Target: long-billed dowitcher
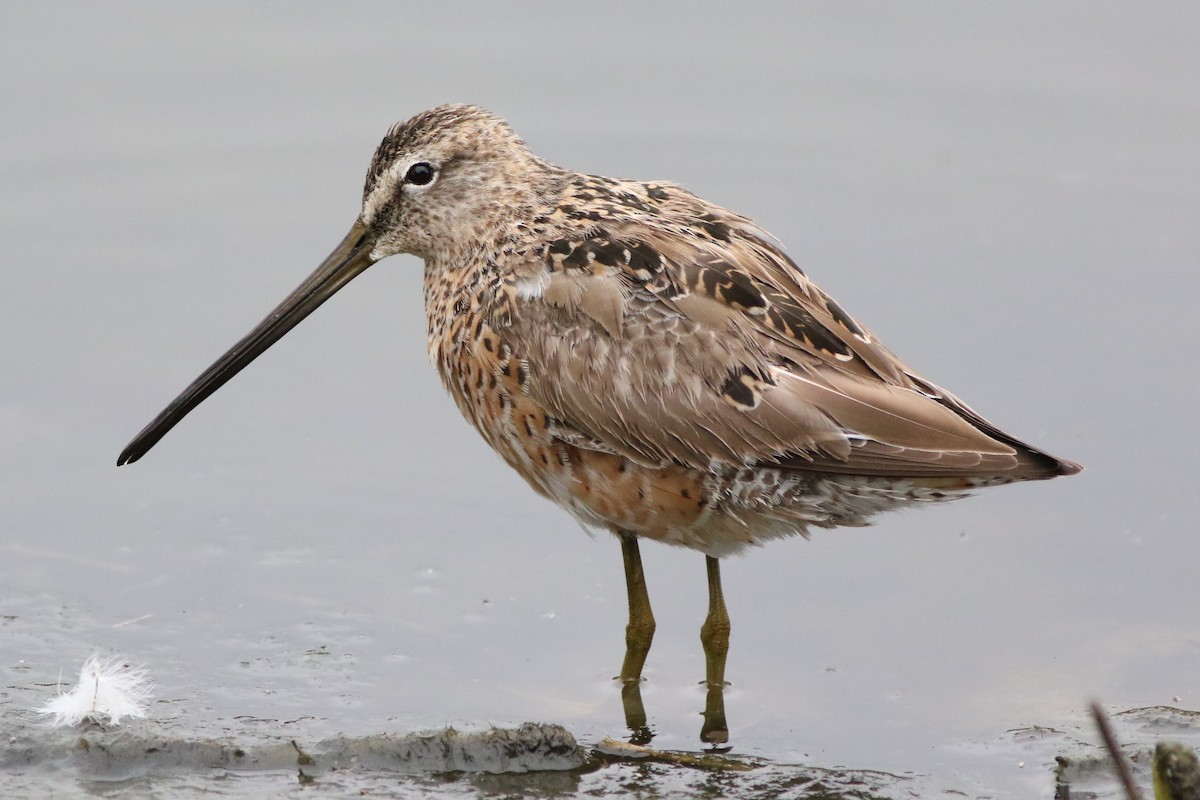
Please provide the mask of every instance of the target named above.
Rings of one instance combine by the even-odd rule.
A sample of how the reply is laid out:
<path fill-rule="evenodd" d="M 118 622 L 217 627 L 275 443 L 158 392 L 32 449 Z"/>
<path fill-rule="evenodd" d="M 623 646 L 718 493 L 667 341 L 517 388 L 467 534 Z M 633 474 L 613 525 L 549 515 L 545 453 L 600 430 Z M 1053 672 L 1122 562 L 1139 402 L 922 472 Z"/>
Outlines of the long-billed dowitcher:
<path fill-rule="evenodd" d="M 621 542 L 628 593 L 627 651 L 619 678 L 636 688 L 655 628 L 640 561 L 638 536 L 695 549 L 706 555 L 710 605 L 701 633 L 710 690 L 723 686 L 730 623 L 722 597 L 718 558 L 751 545 L 818 527 L 857 526 L 883 510 L 955 498 L 974 488 L 1072 474 L 1081 468 L 1025 444 L 993 426 L 952 395 L 911 370 L 820 288 L 751 220 L 705 201 L 674 183 L 603 178 L 564 170 L 534 155 L 503 120 L 475 106 L 446 104 L 392 127 L 375 153 L 366 177 L 361 212 L 347 236 L 320 266 L 252 331 L 199 377 L 128 445 L 117 463 L 135 462 L 186 414 L 363 270 L 387 256 L 405 252 L 423 258 L 429 354 L 450 395 L 489 444 L 538 492 L 564 507 L 583 523 L 612 530 Z M 724 721 L 711 694 L 705 739 L 722 742 Z"/>

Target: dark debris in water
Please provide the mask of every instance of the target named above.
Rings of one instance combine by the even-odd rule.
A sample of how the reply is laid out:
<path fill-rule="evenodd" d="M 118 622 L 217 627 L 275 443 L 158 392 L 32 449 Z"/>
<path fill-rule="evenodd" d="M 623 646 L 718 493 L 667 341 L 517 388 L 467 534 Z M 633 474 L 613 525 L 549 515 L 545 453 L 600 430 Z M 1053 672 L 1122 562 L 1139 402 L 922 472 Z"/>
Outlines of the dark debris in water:
<path fill-rule="evenodd" d="M 595 751 L 599 756 L 615 759 L 643 760 L 709 770 L 749 771 L 766 764 L 764 761 L 742 757 L 734 757 L 712 752 L 698 753 L 665 751 L 609 738 L 603 740 L 596 745 Z"/>

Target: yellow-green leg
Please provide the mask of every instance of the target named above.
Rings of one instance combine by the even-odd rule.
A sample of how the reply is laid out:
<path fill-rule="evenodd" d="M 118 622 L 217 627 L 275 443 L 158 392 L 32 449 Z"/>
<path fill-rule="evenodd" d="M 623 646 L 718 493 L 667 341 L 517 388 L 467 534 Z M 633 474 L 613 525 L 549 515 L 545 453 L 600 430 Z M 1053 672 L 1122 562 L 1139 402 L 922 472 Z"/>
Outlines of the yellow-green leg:
<path fill-rule="evenodd" d="M 709 598 L 708 614 L 702 627 L 700 636 L 706 658 L 706 683 L 710 686 L 725 686 L 724 674 L 727 654 L 729 649 L 730 621 L 725 605 L 721 586 L 719 560 L 712 557 L 706 557 Z"/>
<path fill-rule="evenodd" d="M 715 745 L 723 744 L 728 741 L 728 726 L 725 715 L 723 690 L 726 684 L 724 679 L 726 659 L 729 648 L 730 620 L 725 605 L 721 586 L 719 560 L 712 557 L 706 557 L 709 597 L 709 609 L 700 636 L 705 655 L 707 694 L 701 738 L 704 742 Z"/>
<path fill-rule="evenodd" d="M 626 652 L 619 679 L 627 683 L 640 681 L 643 667 L 651 645 L 656 626 L 649 600 L 636 536 L 628 531 L 618 531 L 622 549 L 627 587 L 629 619 L 626 629 Z"/>
<path fill-rule="evenodd" d="M 640 691 L 641 674 L 654 634 L 656 625 L 650 605 L 636 535 L 626 531 L 616 531 L 621 542 L 628 595 L 629 619 L 626 629 L 626 653 L 619 678 L 622 682 L 622 701 L 626 724 L 631 734 L 630 740 L 633 744 L 648 745 L 653 735 L 648 726 L 648 722 Z"/>

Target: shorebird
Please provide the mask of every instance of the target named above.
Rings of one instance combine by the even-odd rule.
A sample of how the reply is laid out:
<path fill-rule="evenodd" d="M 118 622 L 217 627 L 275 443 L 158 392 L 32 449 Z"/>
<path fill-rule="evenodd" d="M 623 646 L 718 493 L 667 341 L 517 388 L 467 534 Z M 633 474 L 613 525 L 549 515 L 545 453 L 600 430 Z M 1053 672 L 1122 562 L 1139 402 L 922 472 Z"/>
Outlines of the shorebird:
<path fill-rule="evenodd" d="M 622 546 L 629 607 L 625 658 L 619 678 L 636 691 L 655 628 L 638 547 L 640 537 L 690 548 L 705 554 L 710 605 L 701 632 L 710 696 L 704 739 L 724 742 L 723 706 L 717 709 L 731 627 L 721 591 L 719 559 L 753 545 L 820 527 L 859 526 L 884 510 L 952 499 L 977 488 L 1076 473 L 1081 467 L 1035 448 L 996 428 L 954 396 L 911 370 L 817 285 L 750 219 L 712 204 L 673 183 L 606 178 L 562 169 L 534 155 L 503 119 L 473 105 L 444 105 L 394 126 L 378 146 L 367 173 L 360 214 L 341 243 L 291 295 L 198 378 L 126 447 L 117 464 L 137 461 L 186 414 L 361 272 L 385 257 L 406 252 L 423 259 L 429 356 L 464 416 L 534 490 L 565 508 L 585 525 L 613 531 Z"/>

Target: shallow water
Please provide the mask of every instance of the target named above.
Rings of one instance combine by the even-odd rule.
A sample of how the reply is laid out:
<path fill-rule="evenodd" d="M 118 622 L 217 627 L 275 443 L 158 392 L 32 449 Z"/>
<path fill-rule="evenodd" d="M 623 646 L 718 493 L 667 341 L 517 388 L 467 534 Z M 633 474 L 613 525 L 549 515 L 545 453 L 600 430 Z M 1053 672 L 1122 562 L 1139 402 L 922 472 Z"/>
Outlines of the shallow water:
<path fill-rule="evenodd" d="M 1200 13 L 1186 3 L 1149 10 L 1084 4 L 759 6 L 753 13 L 690 5 L 456 11 L 432 5 L 207 4 L 7 6 L 0 29 L 0 225 L 8 266 L 0 272 L 0 487 L 0 721 L 50 751 L 70 740 L 31 714 L 93 650 L 144 663 L 158 684 L 150 719 L 127 726 L 131 735 L 260 744 L 548 722 L 564 725 L 586 748 L 625 731 L 615 674 L 623 648 L 624 588 L 618 547 L 534 496 L 463 423 L 426 362 L 418 260 L 400 256 L 375 267 L 206 403 L 136 466 L 113 467 L 119 449 L 180 389 L 281 299 L 336 243 L 355 215 L 368 158 L 388 124 L 443 101 L 476 101 L 507 117 L 540 155 L 587 172 L 672 179 L 762 222 L 814 278 L 908 361 L 1013 433 L 1088 467 L 1081 477 L 990 491 L 951 506 L 885 517 L 874 529 L 821 532 L 728 561 L 722 570 L 734 628 L 726 697 L 734 756 L 764 760 L 750 777 L 663 765 L 610 765 L 537 787 L 496 777 L 404 778 L 372 770 L 318 776 L 317 789 L 451 795 L 530 791 L 803 797 L 812 769 L 898 777 L 863 783 L 875 795 L 1054 796 L 1056 755 L 1096 749 L 1086 706 L 1200 708 L 1200 639 L 1190 411 L 1196 392 L 1200 105 Z M 659 626 L 642 691 L 659 749 L 699 751 L 705 581 L 700 555 L 647 545 L 642 551 Z M 113 783 L 65 763 L 0 769 L 0 793 L 286 794 L 300 791 L 295 770 L 150 772 Z M 1130 724 L 1119 732 L 1131 747 L 1190 732 Z"/>

